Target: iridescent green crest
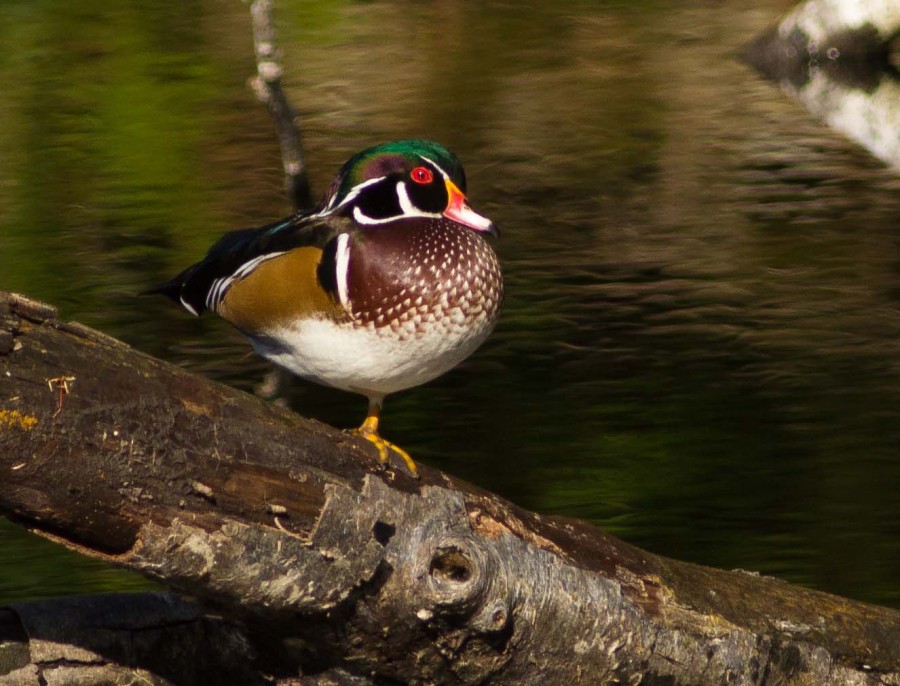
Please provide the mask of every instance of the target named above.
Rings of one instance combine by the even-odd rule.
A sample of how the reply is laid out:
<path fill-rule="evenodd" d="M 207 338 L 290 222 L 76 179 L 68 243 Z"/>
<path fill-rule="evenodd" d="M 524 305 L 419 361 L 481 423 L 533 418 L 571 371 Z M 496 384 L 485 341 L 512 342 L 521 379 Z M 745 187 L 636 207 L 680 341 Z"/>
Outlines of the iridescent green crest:
<path fill-rule="evenodd" d="M 359 185 L 398 172 L 402 173 L 420 164 L 423 158 L 430 161 L 446 173 L 450 180 L 464 193 L 466 192 L 465 176 L 460 162 L 454 154 L 436 142 L 422 139 L 410 139 L 389 142 L 368 148 L 351 157 L 340 170 L 328 191 L 325 202 L 328 209 L 337 206 Z"/>

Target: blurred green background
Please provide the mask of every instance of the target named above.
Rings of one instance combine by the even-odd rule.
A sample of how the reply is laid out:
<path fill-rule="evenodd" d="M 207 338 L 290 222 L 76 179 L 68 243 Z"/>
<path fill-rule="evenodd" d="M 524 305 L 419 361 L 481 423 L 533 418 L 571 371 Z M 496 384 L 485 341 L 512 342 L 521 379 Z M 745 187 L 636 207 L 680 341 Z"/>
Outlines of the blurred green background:
<path fill-rule="evenodd" d="M 791 6 L 790 0 L 739 1 L 373 2 L 283 0 L 276 7 L 288 94 L 299 111 L 315 193 L 321 193 L 339 165 L 358 148 L 396 137 L 434 137 L 456 151 L 467 167 L 471 205 L 499 223 L 508 296 L 495 336 L 466 364 L 437 381 L 388 399 L 383 432 L 417 457 L 540 512 L 583 517 L 652 552 L 719 567 L 754 570 L 864 600 L 900 608 L 900 177 L 821 124 L 737 59 L 741 46 Z M 196 320 L 167 301 L 134 296 L 193 262 L 225 230 L 265 223 L 287 214 L 278 146 L 270 120 L 245 83 L 255 70 L 247 5 L 237 0 L 122 1 L 4 0 L 0 10 L 0 287 L 55 303 L 65 318 L 75 319 L 188 368 L 252 391 L 268 370 L 237 334 L 215 318 Z M 147 586 L 140 578 L 76 557 L 0 519 L 0 601 Z M 298 382 L 290 390 L 291 407 L 341 427 L 360 423 L 364 399 Z"/>

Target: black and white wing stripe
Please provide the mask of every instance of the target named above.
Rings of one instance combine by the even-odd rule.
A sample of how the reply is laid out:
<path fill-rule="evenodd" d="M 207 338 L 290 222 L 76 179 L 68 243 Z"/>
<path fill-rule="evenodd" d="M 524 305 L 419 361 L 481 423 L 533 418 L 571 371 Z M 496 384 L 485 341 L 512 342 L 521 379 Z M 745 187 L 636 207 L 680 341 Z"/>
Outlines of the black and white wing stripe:
<path fill-rule="evenodd" d="M 324 247 L 338 232 L 341 221 L 325 215 L 304 213 L 257 229 L 243 229 L 227 233 L 212 246 L 203 260 L 189 267 L 168 282 L 146 292 L 164 294 L 183 305 L 188 311 L 197 316 L 206 310 L 215 311 L 233 283 L 245 277 L 261 264 L 294 248 L 306 246 Z"/>

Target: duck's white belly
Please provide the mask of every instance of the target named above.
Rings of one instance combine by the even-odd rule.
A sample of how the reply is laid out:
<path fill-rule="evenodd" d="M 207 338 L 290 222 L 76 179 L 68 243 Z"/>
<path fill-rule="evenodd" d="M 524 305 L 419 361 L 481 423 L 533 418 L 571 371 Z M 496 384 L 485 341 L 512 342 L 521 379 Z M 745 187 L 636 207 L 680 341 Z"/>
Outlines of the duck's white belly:
<path fill-rule="evenodd" d="M 481 345 L 493 329 L 503 296 L 503 284 L 499 263 L 489 244 L 474 232 L 443 220 L 401 221 L 387 233 L 370 235 L 362 246 L 350 241 L 342 270 L 339 265 L 335 277 L 345 316 L 311 316 L 282 322 L 253 337 L 255 350 L 275 363 L 309 380 L 374 397 L 381 396 L 427 382 L 450 370 Z"/>
<path fill-rule="evenodd" d="M 255 337 L 252 341 L 257 352 L 271 361 L 304 378 L 329 386 L 370 396 L 382 396 L 427 382 L 448 371 L 474 352 L 490 334 L 495 322 L 495 312 L 484 311 L 467 319 L 461 313 L 450 310 L 444 317 L 424 325 L 395 328 L 320 319 L 305 320 L 270 332 L 264 337 Z"/>

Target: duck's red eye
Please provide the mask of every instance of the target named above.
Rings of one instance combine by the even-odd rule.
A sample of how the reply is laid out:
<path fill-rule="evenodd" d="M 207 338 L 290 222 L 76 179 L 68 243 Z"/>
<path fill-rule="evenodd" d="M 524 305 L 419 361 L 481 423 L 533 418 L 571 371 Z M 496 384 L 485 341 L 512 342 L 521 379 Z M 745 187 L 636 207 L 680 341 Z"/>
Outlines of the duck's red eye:
<path fill-rule="evenodd" d="M 433 180 L 433 174 L 431 170 L 424 166 L 420 166 L 411 170 L 410 176 L 413 181 L 419 184 L 430 184 Z"/>

